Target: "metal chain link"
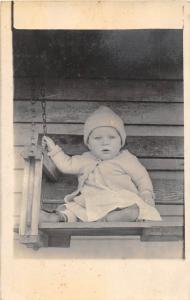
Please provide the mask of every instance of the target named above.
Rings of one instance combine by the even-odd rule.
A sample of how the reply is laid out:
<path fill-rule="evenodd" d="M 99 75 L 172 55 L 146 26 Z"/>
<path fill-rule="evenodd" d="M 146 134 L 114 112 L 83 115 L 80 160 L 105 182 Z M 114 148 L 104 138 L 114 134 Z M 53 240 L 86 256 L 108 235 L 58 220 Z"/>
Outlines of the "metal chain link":
<path fill-rule="evenodd" d="M 36 142 L 35 135 L 36 124 L 35 123 L 36 113 L 35 106 L 36 102 L 35 93 L 35 82 L 36 81 L 32 80 L 31 91 L 31 116 L 32 120 L 31 125 L 31 146 L 35 146 Z"/>
<path fill-rule="evenodd" d="M 40 91 L 41 99 L 42 114 L 43 130 L 43 134 L 44 136 L 47 135 L 47 129 L 46 114 L 46 107 L 45 92 L 45 88 L 46 87 L 42 86 Z"/>

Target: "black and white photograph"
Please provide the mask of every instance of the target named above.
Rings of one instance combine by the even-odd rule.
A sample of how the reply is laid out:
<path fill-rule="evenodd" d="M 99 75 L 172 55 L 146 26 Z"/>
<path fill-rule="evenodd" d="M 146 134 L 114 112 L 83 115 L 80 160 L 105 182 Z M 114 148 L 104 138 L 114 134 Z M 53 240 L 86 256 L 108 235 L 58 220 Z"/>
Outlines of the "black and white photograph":
<path fill-rule="evenodd" d="M 190 106 L 188 102 L 189 94 L 188 80 L 190 76 L 189 60 L 190 5 L 179 1 L 104 1 L 9 1 L 2 5 L 1 63 L 2 69 L 1 100 L 1 180 L 2 184 L 1 223 L 2 300 L 46 300 L 50 299 L 81 300 L 126 300 L 189 300 L 189 288 L 188 259 L 190 220 L 188 216 L 190 208 L 189 195 L 190 181 L 189 164 L 190 160 L 188 135 Z"/>
<path fill-rule="evenodd" d="M 132 258 L 150 258 L 155 255 L 154 250 L 148 255 L 150 245 L 156 248 L 156 258 L 184 258 L 183 245 L 184 241 L 183 228 L 184 224 L 183 165 L 183 30 L 160 30 L 156 29 L 142 30 L 15 30 L 13 32 L 14 74 L 14 115 L 16 163 L 15 173 L 18 180 L 24 184 L 16 184 L 16 210 L 19 217 L 19 241 L 27 246 L 42 247 L 72 247 L 72 239 L 78 236 L 86 240 L 87 256 L 91 241 L 90 237 L 96 237 L 96 243 L 94 247 L 94 258 L 96 254 L 95 247 L 99 248 L 100 254 L 111 243 L 106 256 L 112 257 L 112 244 L 115 250 L 113 255 L 124 255 L 121 250 L 123 242 L 127 251 L 131 239 L 136 241 Z M 104 242 L 100 247 L 98 239 L 99 235 L 104 237 Z"/>

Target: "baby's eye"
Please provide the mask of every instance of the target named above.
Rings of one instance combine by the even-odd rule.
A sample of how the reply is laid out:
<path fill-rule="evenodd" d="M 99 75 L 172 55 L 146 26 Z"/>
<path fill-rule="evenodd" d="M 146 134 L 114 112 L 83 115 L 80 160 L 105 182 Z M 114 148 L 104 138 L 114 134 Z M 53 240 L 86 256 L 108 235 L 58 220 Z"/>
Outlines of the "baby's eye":
<path fill-rule="evenodd" d="M 115 139 L 117 137 L 113 136 L 109 136 L 110 139 Z"/>
<path fill-rule="evenodd" d="M 100 140 L 102 138 L 99 136 L 95 136 L 94 139 L 96 140 Z"/>

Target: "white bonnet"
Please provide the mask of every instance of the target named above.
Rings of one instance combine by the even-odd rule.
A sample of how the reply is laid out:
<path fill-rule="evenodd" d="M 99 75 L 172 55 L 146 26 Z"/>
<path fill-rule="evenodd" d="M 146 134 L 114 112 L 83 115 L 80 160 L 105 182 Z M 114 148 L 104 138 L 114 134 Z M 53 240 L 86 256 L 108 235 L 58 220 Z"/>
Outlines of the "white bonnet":
<path fill-rule="evenodd" d="M 91 132 L 95 129 L 99 127 L 111 127 L 115 128 L 120 135 L 122 143 L 122 146 L 124 146 L 126 138 L 126 134 L 123 122 L 121 118 L 114 112 L 109 108 L 105 106 L 100 106 L 97 110 L 92 113 L 87 119 L 84 125 L 84 142 L 87 146 L 88 140 L 88 138 Z"/>

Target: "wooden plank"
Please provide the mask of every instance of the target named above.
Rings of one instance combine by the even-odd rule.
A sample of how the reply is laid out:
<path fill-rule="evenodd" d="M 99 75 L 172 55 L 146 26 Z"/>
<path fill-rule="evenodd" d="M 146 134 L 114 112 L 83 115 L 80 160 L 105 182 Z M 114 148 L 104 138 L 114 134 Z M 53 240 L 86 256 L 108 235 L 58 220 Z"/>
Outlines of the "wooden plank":
<path fill-rule="evenodd" d="M 183 203 L 184 176 L 184 173 L 181 171 L 174 172 L 168 171 L 152 171 L 148 173 L 152 179 L 154 187 L 157 195 L 156 200 L 157 203 L 161 203 L 166 202 L 167 197 L 169 203 Z M 73 190 L 77 184 L 77 178 L 71 175 L 64 175 L 61 177 L 59 177 L 59 182 L 57 183 L 46 182 L 45 177 L 43 180 L 43 185 L 46 190 L 47 191 L 43 191 L 43 195 L 46 200 L 46 204 L 51 203 L 58 204 L 63 202 L 63 195 L 73 191 Z M 22 176 L 20 181 L 20 187 L 18 181 L 17 182 L 16 187 L 17 193 L 22 192 L 21 186 L 22 182 Z M 16 172 L 15 178 L 19 178 L 19 173 L 24 173 L 21 170 Z M 168 194 L 176 195 L 175 202 L 173 197 L 169 197 Z M 21 194 L 15 194 L 15 197 L 21 197 Z M 56 195 L 55 190 L 58 190 Z M 159 193 L 161 195 L 158 197 Z"/>
<path fill-rule="evenodd" d="M 108 106 L 121 116 L 125 124 L 138 124 L 143 125 L 147 124 L 156 125 L 183 125 L 183 105 L 180 103 L 157 103 L 125 102 L 115 103 L 107 102 L 102 102 L 102 104 Z M 83 123 L 91 113 L 99 107 L 99 105 L 97 102 L 73 101 L 66 101 L 62 102 L 56 101 L 51 101 L 47 103 L 47 122 L 59 123 L 64 121 L 66 123 Z M 31 122 L 31 106 L 29 101 L 15 101 L 14 104 L 14 121 L 22 123 L 23 122 Z M 36 115 L 35 122 L 42 122 L 41 111 L 41 104 L 36 102 Z"/>
<path fill-rule="evenodd" d="M 155 174 L 157 177 L 157 172 L 155 171 L 149 173 L 152 178 L 153 184 L 157 202 L 165 202 L 167 203 L 176 202 L 180 203 L 184 201 L 184 191 L 183 172 L 170 172 L 172 171 L 166 172 L 159 172 L 161 178 L 154 178 Z M 43 181 L 43 186 L 42 195 L 46 202 L 51 202 L 51 199 L 54 199 L 55 203 L 62 203 L 64 196 L 74 191 L 77 185 L 77 177 L 70 175 L 61 175 L 57 183 L 46 182 L 45 177 Z M 14 192 L 21 193 L 22 191 L 23 170 L 15 170 L 15 185 Z M 173 175 L 173 178 L 169 178 L 168 174 Z"/>
<path fill-rule="evenodd" d="M 170 171 L 171 174 L 173 170 L 175 175 L 177 171 L 183 171 L 183 165 L 182 167 L 183 161 L 184 160 L 177 159 L 179 160 L 174 159 L 168 160 L 170 159 L 165 160 L 157 159 L 150 159 L 145 161 L 145 159 L 141 159 L 141 161 L 143 164 L 149 171 L 149 173 L 151 169 L 153 171 L 160 170 L 165 170 Z M 22 188 L 23 172 L 23 168 L 21 169 L 15 169 L 14 173 L 15 183 L 15 192 L 21 192 Z M 66 190 L 67 190 L 67 182 L 69 183 L 70 180 L 73 184 L 73 178 L 69 180 L 69 175 L 63 175 L 63 178 L 59 180 L 64 180 L 64 182 Z M 164 178 L 163 176 L 163 180 L 161 179 L 160 178 L 160 182 L 163 181 L 164 183 Z"/>
<path fill-rule="evenodd" d="M 164 204 L 163 204 L 156 205 L 157 208 L 161 215 L 162 216 L 184 216 L 184 205 L 182 204 L 177 205 L 175 204 L 166 205 Z"/>
<path fill-rule="evenodd" d="M 33 160 L 29 161 L 30 168 L 29 166 L 29 174 L 28 187 L 27 204 L 27 226 L 30 227 L 31 225 L 31 219 L 32 215 L 31 215 L 33 203 L 33 193 L 35 177 L 35 161 L 32 157 L 32 159 Z"/>
<path fill-rule="evenodd" d="M 184 230 L 182 226 L 171 226 L 161 227 L 161 226 L 158 228 L 145 228 L 142 230 L 141 241 L 174 241 L 183 240 L 184 232 Z"/>
<path fill-rule="evenodd" d="M 156 203 L 183 203 L 184 199 L 184 191 L 183 172 L 164 172 L 159 172 L 160 177 L 159 178 L 157 172 L 149 172 L 152 179 L 153 184 L 156 197 Z M 43 181 L 42 194 L 43 199 L 47 199 L 45 201 L 47 204 L 49 198 L 49 202 L 59 203 L 63 203 L 64 196 L 70 193 L 76 189 L 77 185 L 77 177 L 70 175 L 62 175 L 57 183 L 46 182 L 45 177 Z M 171 173 L 172 176 L 168 176 Z"/>
<path fill-rule="evenodd" d="M 184 154 L 184 144 L 183 137 L 155 137 L 151 136 L 143 137 L 135 136 L 131 136 L 127 138 L 127 145 L 122 149 L 127 149 L 138 157 L 141 158 L 183 158 Z M 48 136 L 53 139 L 55 143 L 59 145 L 68 155 L 77 155 L 82 153 L 88 151 L 88 148 L 84 145 L 83 140 L 83 136 L 75 135 L 53 135 L 49 134 Z M 19 147 L 17 148 L 18 152 L 15 158 L 17 165 L 22 162 L 22 158 L 18 157 L 19 155 L 23 150 L 23 148 Z M 41 142 L 42 135 L 39 139 L 39 145 Z"/>
<path fill-rule="evenodd" d="M 160 159 L 140 159 L 141 163 L 150 171 L 162 171 L 160 170 L 167 171 L 174 171 L 174 173 L 175 175 L 177 171 L 183 171 L 183 159 L 164 159 L 166 160 Z M 15 169 L 14 173 L 15 183 L 15 192 L 19 192 L 22 190 L 21 185 L 22 187 L 23 173 L 23 165 L 21 166 L 20 164 L 19 169 Z M 62 177 L 64 178 L 65 186 L 67 186 L 67 179 L 70 176 L 66 175 Z M 70 179 L 68 179 L 68 181 L 69 183 Z M 63 179 L 59 179 L 62 180 L 63 180 Z"/>
<path fill-rule="evenodd" d="M 147 136 L 143 137 L 135 136 L 131 136 L 127 138 L 127 145 L 123 148 L 126 149 L 126 148 L 140 158 L 146 157 L 151 158 L 151 157 L 166 158 L 181 158 L 184 156 L 183 137 L 161 137 Z M 57 144 L 64 149 L 67 154 L 72 155 L 82 154 L 84 152 L 88 151 L 88 148 L 84 145 L 83 140 L 83 136 L 75 135 L 49 135 L 55 142 Z M 41 145 L 41 140 L 42 136 L 40 136 L 39 142 Z"/>
<path fill-rule="evenodd" d="M 32 205 L 31 218 L 31 228 L 30 235 L 33 236 L 38 236 L 38 232 L 39 216 L 41 201 L 41 192 L 42 174 L 43 158 L 40 160 L 35 160 L 34 178 L 33 191 Z"/>
<path fill-rule="evenodd" d="M 156 206 L 160 213 L 163 219 L 163 221 L 168 219 L 168 216 L 170 216 L 170 220 L 173 221 L 180 221 L 181 219 L 184 215 L 184 207 L 183 203 L 179 202 L 171 202 L 171 204 L 165 204 L 164 202 L 162 203 L 155 201 L 160 204 L 156 204 Z M 22 193 L 16 193 L 14 196 L 14 218 L 19 218 L 22 199 Z M 47 211 L 51 211 L 54 209 L 61 203 L 63 203 L 63 201 L 59 201 L 54 199 L 48 199 L 50 200 L 45 200 L 43 203 L 43 208 L 49 210 Z"/>
<path fill-rule="evenodd" d="M 71 235 L 68 233 L 63 233 L 59 234 L 61 233 L 55 234 L 57 233 L 50 235 L 48 237 L 48 247 L 61 247 L 68 248 L 70 247 Z"/>
<path fill-rule="evenodd" d="M 28 185 L 29 179 L 30 165 L 29 161 L 26 161 L 25 164 L 24 175 L 22 189 L 22 201 L 21 208 L 19 228 L 19 234 L 21 235 L 25 235 L 27 230 L 27 216 L 28 198 Z"/>
<path fill-rule="evenodd" d="M 42 222 L 39 224 L 39 228 L 42 229 L 46 230 L 50 232 L 59 229 L 63 229 L 66 233 L 68 229 L 69 230 L 76 230 L 76 234 L 79 230 L 84 229 L 89 230 L 89 231 L 105 229 L 112 230 L 117 229 L 121 229 L 125 231 L 126 228 L 135 229 L 142 228 L 146 228 L 175 227 L 181 227 L 183 226 L 183 222 L 182 220 L 177 222 L 173 221 L 169 221 L 169 217 L 168 216 L 168 221 L 155 221 L 123 222 L 84 222 L 68 223 L 60 222 L 54 223 Z M 114 230 L 112 233 L 113 233 L 114 236 Z"/>
<path fill-rule="evenodd" d="M 152 126 L 146 125 L 128 125 L 125 126 L 128 138 L 130 136 L 177 136 L 182 137 L 184 134 L 183 126 L 166 126 L 162 125 L 158 126 L 150 125 Z M 14 142 L 15 146 L 21 146 L 30 144 L 31 134 L 31 125 L 26 123 L 14 123 Z M 47 123 L 48 134 L 61 134 L 82 135 L 83 133 L 83 124 L 53 124 Z M 36 124 L 35 129 L 37 133 L 42 134 L 42 124 Z"/>
<path fill-rule="evenodd" d="M 47 101 L 52 100 L 66 100 L 103 101 L 130 101 L 147 102 L 151 101 L 156 102 L 183 102 L 183 82 L 178 80 L 162 80 L 158 81 L 154 80 L 113 80 L 107 79 L 103 80 L 99 79 L 73 79 L 47 78 L 44 83 L 45 87 L 45 98 Z M 31 78 L 15 78 L 14 100 L 31 100 L 31 92 L 33 87 Z M 35 78 L 35 95 L 37 99 L 41 99 L 40 88 L 41 79 L 40 78 Z"/>
<path fill-rule="evenodd" d="M 143 158 L 139 157 L 140 160 L 143 165 L 149 170 L 183 170 L 184 168 L 184 160 L 180 158 L 179 159 L 173 158 Z M 17 147 L 15 150 L 15 157 L 14 161 L 15 165 L 15 169 L 23 169 L 24 163 L 23 159 L 20 154 L 21 151 L 22 153 L 22 147 Z"/>

